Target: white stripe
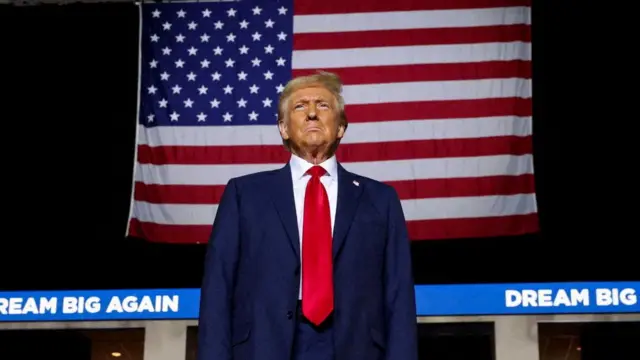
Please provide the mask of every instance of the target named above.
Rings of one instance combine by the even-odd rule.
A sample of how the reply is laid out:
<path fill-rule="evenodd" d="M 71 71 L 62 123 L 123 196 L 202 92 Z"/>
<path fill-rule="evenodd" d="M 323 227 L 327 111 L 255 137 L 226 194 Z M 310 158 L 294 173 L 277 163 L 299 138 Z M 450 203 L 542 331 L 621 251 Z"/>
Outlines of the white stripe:
<path fill-rule="evenodd" d="M 418 179 L 432 179 L 531 174 L 533 173 L 533 163 L 531 155 L 514 156 L 510 155 L 454 158 L 441 158 L 406 160 L 342 163 L 347 170 L 380 181 L 396 181 Z M 148 184 L 177 185 L 225 185 L 231 178 L 262 171 L 271 170 L 281 168 L 283 164 L 243 164 L 221 165 L 159 165 L 141 164 L 135 174 L 136 181 Z"/>
<path fill-rule="evenodd" d="M 404 200 L 400 201 L 407 221 L 418 220 L 468 218 L 478 218 L 495 216 L 523 215 L 537 212 L 535 194 L 517 194 L 519 195 L 470 197 L 437 198 Z M 150 222 L 175 225 L 212 225 L 218 206 L 210 205 L 155 204 L 146 202 L 136 201 L 134 205 L 135 218 L 143 222 Z"/>
<path fill-rule="evenodd" d="M 344 86 L 343 95 L 346 103 L 350 105 L 355 104 L 372 104 L 401 102 L 424 101 L 458 100 L 515 97 L 527 98 L 531 97 L 531 79 L 510 78 L 506 79 L 488 79 L 453 81 L 434 81 L 355 85 Z"/>
<path fill-rule="evenodd" d="M 532 117 L 501 116 L 495 117 L 461 119 L 415 120 L 362 123 L 351 123 L 341 144 L 398 141 L 492 137 L 497 136 L 526 136 L 531 135 Z M 283 145 L 276 125 L 255 125 L 253 126 L 191 126 L 157 127 L 147 128 L 139 126 L 139 144 L 153 146 L 232 146 L 255 145 Z"/>
<path fill-rule="evenodd" d="M 510 42 L 466 44 L 399 46 L 340 49 L 316 50 L 297 50 L 292 52 L 292 69 L 322 69 L 372 66 L 431 64 L 480 62 L 490 61 L 531 60 L 531 42 Z"/>
<path fill-rule="evenodd" d="M 303 33 L 343 32 L 356 31 L 434 28 L 469 27 L 522 24 L 531 24 L 531 11 L 529 7 L 510 7 L 508 8 L 468 9 L 448 10 L 405 11 L 389 12 L 361 13 L 318 15 L 294 15 L 293 24 L 294 34 Z"/>

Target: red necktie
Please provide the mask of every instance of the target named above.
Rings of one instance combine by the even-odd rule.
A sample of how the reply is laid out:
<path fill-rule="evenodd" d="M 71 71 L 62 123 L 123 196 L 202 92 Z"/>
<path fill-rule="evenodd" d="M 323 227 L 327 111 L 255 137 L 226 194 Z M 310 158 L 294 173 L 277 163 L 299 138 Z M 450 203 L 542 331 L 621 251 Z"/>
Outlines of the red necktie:
<path fill-rule="evenodd" d="M 307 185 L 304 204 L 302 253 L 302 311 L 305 317 L 314 324 L 319 325 L 333 311 L 333 284 L 332 253 L 332 237 L 329 201 L 325 188 L 320 181 L 320 177 L 327 172 L 321 166 L 314 166 L 306 172 L 312 176 Z"/>

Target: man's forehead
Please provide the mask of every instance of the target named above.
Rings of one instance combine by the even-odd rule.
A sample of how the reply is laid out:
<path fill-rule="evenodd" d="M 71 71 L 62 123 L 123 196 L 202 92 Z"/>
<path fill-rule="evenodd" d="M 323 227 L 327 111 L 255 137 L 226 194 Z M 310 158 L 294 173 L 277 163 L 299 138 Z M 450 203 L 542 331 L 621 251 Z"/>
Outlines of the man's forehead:
<path fill-rule="evenodd" d="M 317 86 L 312 87 L 308 87 L 300 89 L 296 91 L 292 95 L 293 99 L 298 101 L 307 100 L 305 101 L 314 100 L 325 100 L 330 99 L 334 96 L 329 90 L 323 87 Z"/>

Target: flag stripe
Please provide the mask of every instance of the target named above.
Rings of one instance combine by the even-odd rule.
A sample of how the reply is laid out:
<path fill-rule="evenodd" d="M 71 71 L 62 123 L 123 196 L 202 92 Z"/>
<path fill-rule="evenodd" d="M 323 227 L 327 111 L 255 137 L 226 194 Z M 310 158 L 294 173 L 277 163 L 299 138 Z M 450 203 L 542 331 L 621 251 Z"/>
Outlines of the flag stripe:
<path fill-rule="evenodd" d="M 398 141 L 392 142 L 371 142 L 351 144 L 342 144 L 335 155 L 343 162 L 360 162 L 439 158 L 499 155 L 507 154 L 514 155 L 523 155 L 532 152 L 530 137 L 501 136 L 478 138 Z M 188 147 L 178 146 L 150 147 L 142 145 L 138 147 L 138 162 L 142 164 L 151 164 L 158 165 L 167 164 L 190 165 L 257 164 L 283 163 L 287 162 L 291 155 L 282 145 L 209 146 L 200 147 L 196 146 Z"/>
<path fill-rule="evenodd" d="M 349 136 L 344 137 L 341 144 L 393 142 L 394 141 L 422 140 L 427 133 L 430 140 L 476 138 L 506 136 L 529 136 L 532 132 L 532 117 L 502 116 L 459 119 L 435 119 L 375 122 L 367 123 L 351 123 L 347 130 Z M 190 147 L 209 146 L 247 146 L 255 144 L 272 145 L 283 145 L 276 125 L 246 126 L 248 127 L 228 126 L 211 127 L 191 126 L 177 127 L 173 129 L 161 127 L 145 129 L 140 127 L 140 138 L 139 145 L 147 147 L 158 147 L 162 146 L 173 147 L 185 146 L 185 149 L 175 149 L 190 151 Z M 144 148 L 143 152 L 150 151 Z"/>
<path fill-rule="evenodd" d="M 294 47 L 298 50 L 340 49 L 374 47 L 428 45 L 463 44 L 522 41 L 527 42 L 531 40 L 531 30 L 530 25 L 522 24 L 502 25 L 467 28 L 447 28 L 387 30 L 373 30 L 365 32 L 353 32 L 341 33 L 337 32 L 325 33 L 303 33 L 294 35 Z"/>
<path fill-rule="evenodd" d="M 401 200 L 420 198 L 434 198 L 468 196 L 512 195 L 522 193 L 533 193 L 535 189 L 533 174 L 524 174 L 517 176 L 492 176 L 473 178 L 431 179 L 396 181 L 386 182 L 396 190 Z M 225 185 L 167 185 L 145 184 L 141 182 L 135 182 L 135 200 L 158 204 L 166 203 L 183 204 L 219 204 Z"/>
<path fill-rule="evenodd" d="M 399 11 L 338 14 L 312 15 L 294 15 L 294 34 L 336 32 L 358 32 L 376 30 L 419 29 L 461 27 L 465 28 L 498 25 L 529 24 L 531 15 L 529 7 L 519 7 L 503 7 L 479 9 L 436 10 L 422 11 L 417 10 L 411 11 Z"/>
<path fill-rule="evenodd" d="M 518 235 L 537 231 L 538 225 L 537 216 L 533 214 L 460 219 L 444 219 L 407 221 L 409 237 L 415 240 L 443 240 L 459 238 L 503 236 L 508 235 Z M 161 224 L 150 222 L 143 222 L 134 218 L 130 225 L 130 235 L 145 238 L 151 241 L 163 243 L 207 243 L 212 229 L 212 225 L 183 225 Z"/>
<path fill-rule="evenodd" d="M 468 197 L 433 198 L 400 200 L 407 221 L 420 220 L 466 218 L 499 216 L 522 215 L 533 213 L 537 210 L 534 194 L 517 194 L 511 195 Z M 157 204 L 136 200 L 133 205 L 136 210 L 137 218 L 144 222 L 154 222 L 162 224 L 207 225 L 211 224 L 211 219 L 215 216 L 218 206 L 217 204 Z"/>
<path fill-rule="evenodd" d="M 383 66 L 373 67 L 359 67 L 335 69 L 333 71 L 339 72 L 344 82 L 353 85 L 360 84 L 423 81 L 435 81 L 510 78 L 520 77 L 526 79 L 531 79 L 531 61 L 513 60 L 515 61 L 496 61 L 458 64 L 436 64 Z M 299 76 L 313 74 L 316 70 L 302 69 L 293 71 L 293 76 Z"/>
<path fill-rule="evenodd" d="M 531 42 L 514 41 L 501 43 L 500 42 L 476 44 L 430 45 L 402 46 L 394 46 L 370 48 L 333 49 L 311 50 L 298 50 L 292 52 L 292 66 L 294 70 L 305 69 L 337 69 L 353 67 L 401 65 L 461 63 L 495 61 L 531 60 Z"/>
<path fill-rule="evenodd" d="M 457 158 L 443 158 L 347 163 L 341 164 L 348 170 L 369 178 L 384 182 L 420 179 L 443 179 L 450 178 L 529 174 L 533 173 L 533 167 L 531 154 L 518 156 L 512 155 L 480 156 Z M 224 185 L 232 178 L 258 172 L 278 169 L 282 167 L 282 162 L 271 164 L 242 164 L 220 165 L 161 165 L 139 164 L 134 180 L 149 184 L 180 185 Z"/>
<path fill-rule="evenodd" d="M 300 15 L 313 14 L 323 15 L 327 14 L 346 13 L 363 13 L 393 11 L 434 10 L 461 9 L 474 9 L 515 6 L 531 6 L 531 0 L 458 0 L 454 1 L 448 0 L 404 0 L 382 1 L 355 1 L 333 0 L 316 1 L 312 0 L 295 1 L 295 13 Z"/>

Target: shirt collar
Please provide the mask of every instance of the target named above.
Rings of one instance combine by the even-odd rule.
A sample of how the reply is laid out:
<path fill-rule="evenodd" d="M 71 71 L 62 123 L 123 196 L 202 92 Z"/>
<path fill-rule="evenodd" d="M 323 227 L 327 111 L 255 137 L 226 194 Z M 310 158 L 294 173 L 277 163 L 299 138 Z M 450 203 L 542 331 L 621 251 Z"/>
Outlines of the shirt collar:
<path fill-rule="evenodd" d="M 293 179 L 297 180 L 301 179 L 310 168 L 314 165 L 296 155 L 292 154 L 290 161 L 290 165 Z M 327 175 L 332 178 L 336 178 L 337 174 L 337 161 L 335 155 L 318 165 L 327 171 Z"/>

